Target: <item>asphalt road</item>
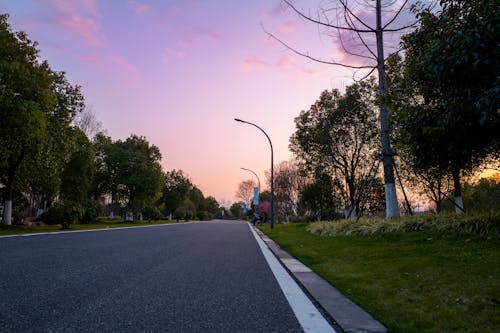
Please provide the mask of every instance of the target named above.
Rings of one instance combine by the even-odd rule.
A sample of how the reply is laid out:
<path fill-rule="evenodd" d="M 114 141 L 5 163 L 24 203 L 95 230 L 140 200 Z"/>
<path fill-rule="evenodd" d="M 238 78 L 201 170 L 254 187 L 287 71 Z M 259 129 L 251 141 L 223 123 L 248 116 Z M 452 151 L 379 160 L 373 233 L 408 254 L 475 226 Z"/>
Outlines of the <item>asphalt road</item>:
<path fill-rule="evenodd" d="M 0 238 L 0 332 L 303 332 L 247 225 L 241 222 L 211 222 L 128 229 L 4 238 Z"/>

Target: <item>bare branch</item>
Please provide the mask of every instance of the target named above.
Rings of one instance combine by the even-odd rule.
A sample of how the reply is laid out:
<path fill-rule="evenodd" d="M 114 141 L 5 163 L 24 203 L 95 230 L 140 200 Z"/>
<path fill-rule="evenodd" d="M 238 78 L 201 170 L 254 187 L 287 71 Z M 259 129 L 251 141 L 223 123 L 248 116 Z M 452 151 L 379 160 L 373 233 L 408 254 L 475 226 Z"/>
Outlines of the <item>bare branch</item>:
<path fill-rule="evenodd" d="M 315 62 L 321 63 L 324 64 L 335 65 L 347 68 L 358 69 L 371 69 L 374 67 L 372 66 L 362 66 L 348 65 L 340 63 L 333 61 L 328 61 L 319 59 L 311 56 L 307 53 L 302 52 L 295 49 L 290 46 L 277 37 L 273 34 L 267 31 L 266 31 L 264 27 L 262 27 L 266 34 L 281 44 L 287 49 L 291 51 L 296 54 L 309 59 Z"/>
<path fill-rule="evenodd" d="M 408 25 L 395 29 L 385 29 L 384 32 L 398 32 L 407 29 L 411 28 L 415 28 L 418 24 L 418 21 L 416 21 Z"/>
<path fill-rule="evenodd" d="M 353 81 L 358 82 L 360 82 L 364 80 L 370 76 L 377 68 L 376 66 L 373 66 L 369 72 L 360 79 L 358 81 L 355 76 L 358 71 L 355 71 L 353 75 Z"/>
<path fill-rule="evenodd" d="M 347 54 L 354 56 L 371 60 L 376 60 L 376 56 L 369 49 L 369 52 L 375 57 L 371 57 L 349 51 L 345 46 L 340 31 L 338 31 L 338 35 L 341 46 L 344 52 Z"/>
<path fill-rule="evenodd" d="M 291 8 L 301 17 L 309 21 L 317 24 L 323 26 L 330 28 L 345 30 L 351 31 L 355 31 L 361 33 L 372 33 L 375 31 L 374 30 L 370 28 L 369 30 L 359 29 L 349 27 L 345 27 L 333 25 L 332 24 L 323 22 L 319 20 L 314 19 L 306 15 L 295 7 L 289 0 L 281 0 L 284 2 Z"/>
<path fill-rule="evenodd" d="M 388 55 L 384 60 L 384 62 L 386 62 L 391 58 L 396 55 L 400 53 L 399 52 L 404 48 L 402 47 L 400 47 L 400 48 L 393 52 Z"/>
<path fill-rule="evenodd" d="M 357 35 L 362 44 L 363 44 L 370 54 L 372 54 L 376 61 L 377 57 L 377 56 L 371 49 L 367 44 L 364 39 L 359 32 Z M 347 23 L 349 24 L 348 20 L 348 18 L 350 22 L 351 20 L 351 24 L 354 25 L 351 18 L 346 15 L 344 11 L 344 16 Z"/>
<path fill-rule="evenodd" d="M 385 25 L 384 24 L 383 30 L 385 30 L 388 26 L 394 22 L 402 11 L 404 7 L 405 7 L 409 0 L 405 0 L 404 2 L 396 13 L 390 21 Z"/>
<path fill-rule="evenodd" d="M 346 11 L 351 15 L 359 22 L 368 29 L 369 29 L 370 32 L 375 32 L 375 29 L 374 29 L 361 20 L 358 16 L 353 13 L 349 7 L 348 7 L 346 2 L 342 0 L 338 0 L 342 5 L 344 7 L 344 11 Z"/>

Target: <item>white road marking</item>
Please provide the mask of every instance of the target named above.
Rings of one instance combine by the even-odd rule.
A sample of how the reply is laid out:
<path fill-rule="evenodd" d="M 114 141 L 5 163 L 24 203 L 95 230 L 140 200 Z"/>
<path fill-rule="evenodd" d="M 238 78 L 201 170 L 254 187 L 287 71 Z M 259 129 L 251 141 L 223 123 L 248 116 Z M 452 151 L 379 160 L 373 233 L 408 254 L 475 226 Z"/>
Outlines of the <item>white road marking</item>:
<path fill-rule="evenodd" d="M 250 225 L 248 225 L 255 238 L 263 254 L 275 277 L 292 309 L 300 324 L 305 332 L 337 333 L 325 319 L 283 267 L 262 240 L 256 233 Z"/>
<path fill-rule="evenodd" d="M 185 224 L 204 223 L 204 221 L 192 221 L 190 222 L 175 223 L 155 224 L 151 225 L 133 226 L 124 227 L 102 228 L 97 229 L 77 230 L 58 231 L 48 232 L 30 233 L 22 234 L 16 234 L 0 236 L 0 238 L 25 237 L 45 235 L 71 234 L 75 233 L 94 232 L 104 231 L 117 230 L 129 229 L 142 228 L 154 227 L 169 226 Z"/>

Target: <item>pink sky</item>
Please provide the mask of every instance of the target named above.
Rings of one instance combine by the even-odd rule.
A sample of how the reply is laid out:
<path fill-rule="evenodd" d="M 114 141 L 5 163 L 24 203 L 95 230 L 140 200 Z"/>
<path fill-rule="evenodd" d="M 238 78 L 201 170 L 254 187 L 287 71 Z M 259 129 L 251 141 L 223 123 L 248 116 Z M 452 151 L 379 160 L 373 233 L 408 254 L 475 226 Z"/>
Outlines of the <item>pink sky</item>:
<path fill-rule="evenodd" d="M 254 170 L 264 183 L 264 172 L 270 168 L 270 151 L 266 137 L 254 127 L 234 122 L 235 117 L 255 123 L 265 129 L 273 142 L 276 163 L 290 158 L 289 139 L 295 129 L 294 120 L 301 110 L 308 109 L 325 89 L 340 88 L 352 83 L 352 72 L 334 67 L 316 64 L 293 55 L 276 42 L 267 37 L 261 26 L 305 50 L 334 56 L 338 51 L 330 38 L 319 37 L 317 30 L 298 18 L 291 11 L 283 11 L 278 0 L 225 1 L 221 0 L 150 1 L 142 0 L 26 0 L 20 1 L 0 0 L 0 12 L 9 13 L 13 29 L 26 31 L 30 38 L 39 42 L 42 58 L 48 60 L 53 69 L 65 71 L 71 83 L 81 85 L 87 102 L 113 139 L 124 139 L 132 134 L 142 135 L 161 149 L 163 170 L 182 169 L 204 193 L 225 201 L 233 201 L 238 183 L 255 176 L 239 167 Z"/>

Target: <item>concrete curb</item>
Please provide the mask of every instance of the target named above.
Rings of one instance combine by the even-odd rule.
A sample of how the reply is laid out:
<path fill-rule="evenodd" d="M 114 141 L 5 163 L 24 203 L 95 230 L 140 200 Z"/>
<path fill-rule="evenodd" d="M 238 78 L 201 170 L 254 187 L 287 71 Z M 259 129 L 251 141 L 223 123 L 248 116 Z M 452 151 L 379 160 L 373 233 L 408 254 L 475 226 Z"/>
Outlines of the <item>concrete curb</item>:
<path fill-rule="evenodd" d="M 277 244 L 258 229 L 254 227 L 254 229 L 271 251 L 292 276 L 309 295 L 334 322 L 346 333 L 387 333 L 387 328 L 385 327 L 360 307 L 346 297 L 336 289 L 306 266 L 282 249 Z"/>

